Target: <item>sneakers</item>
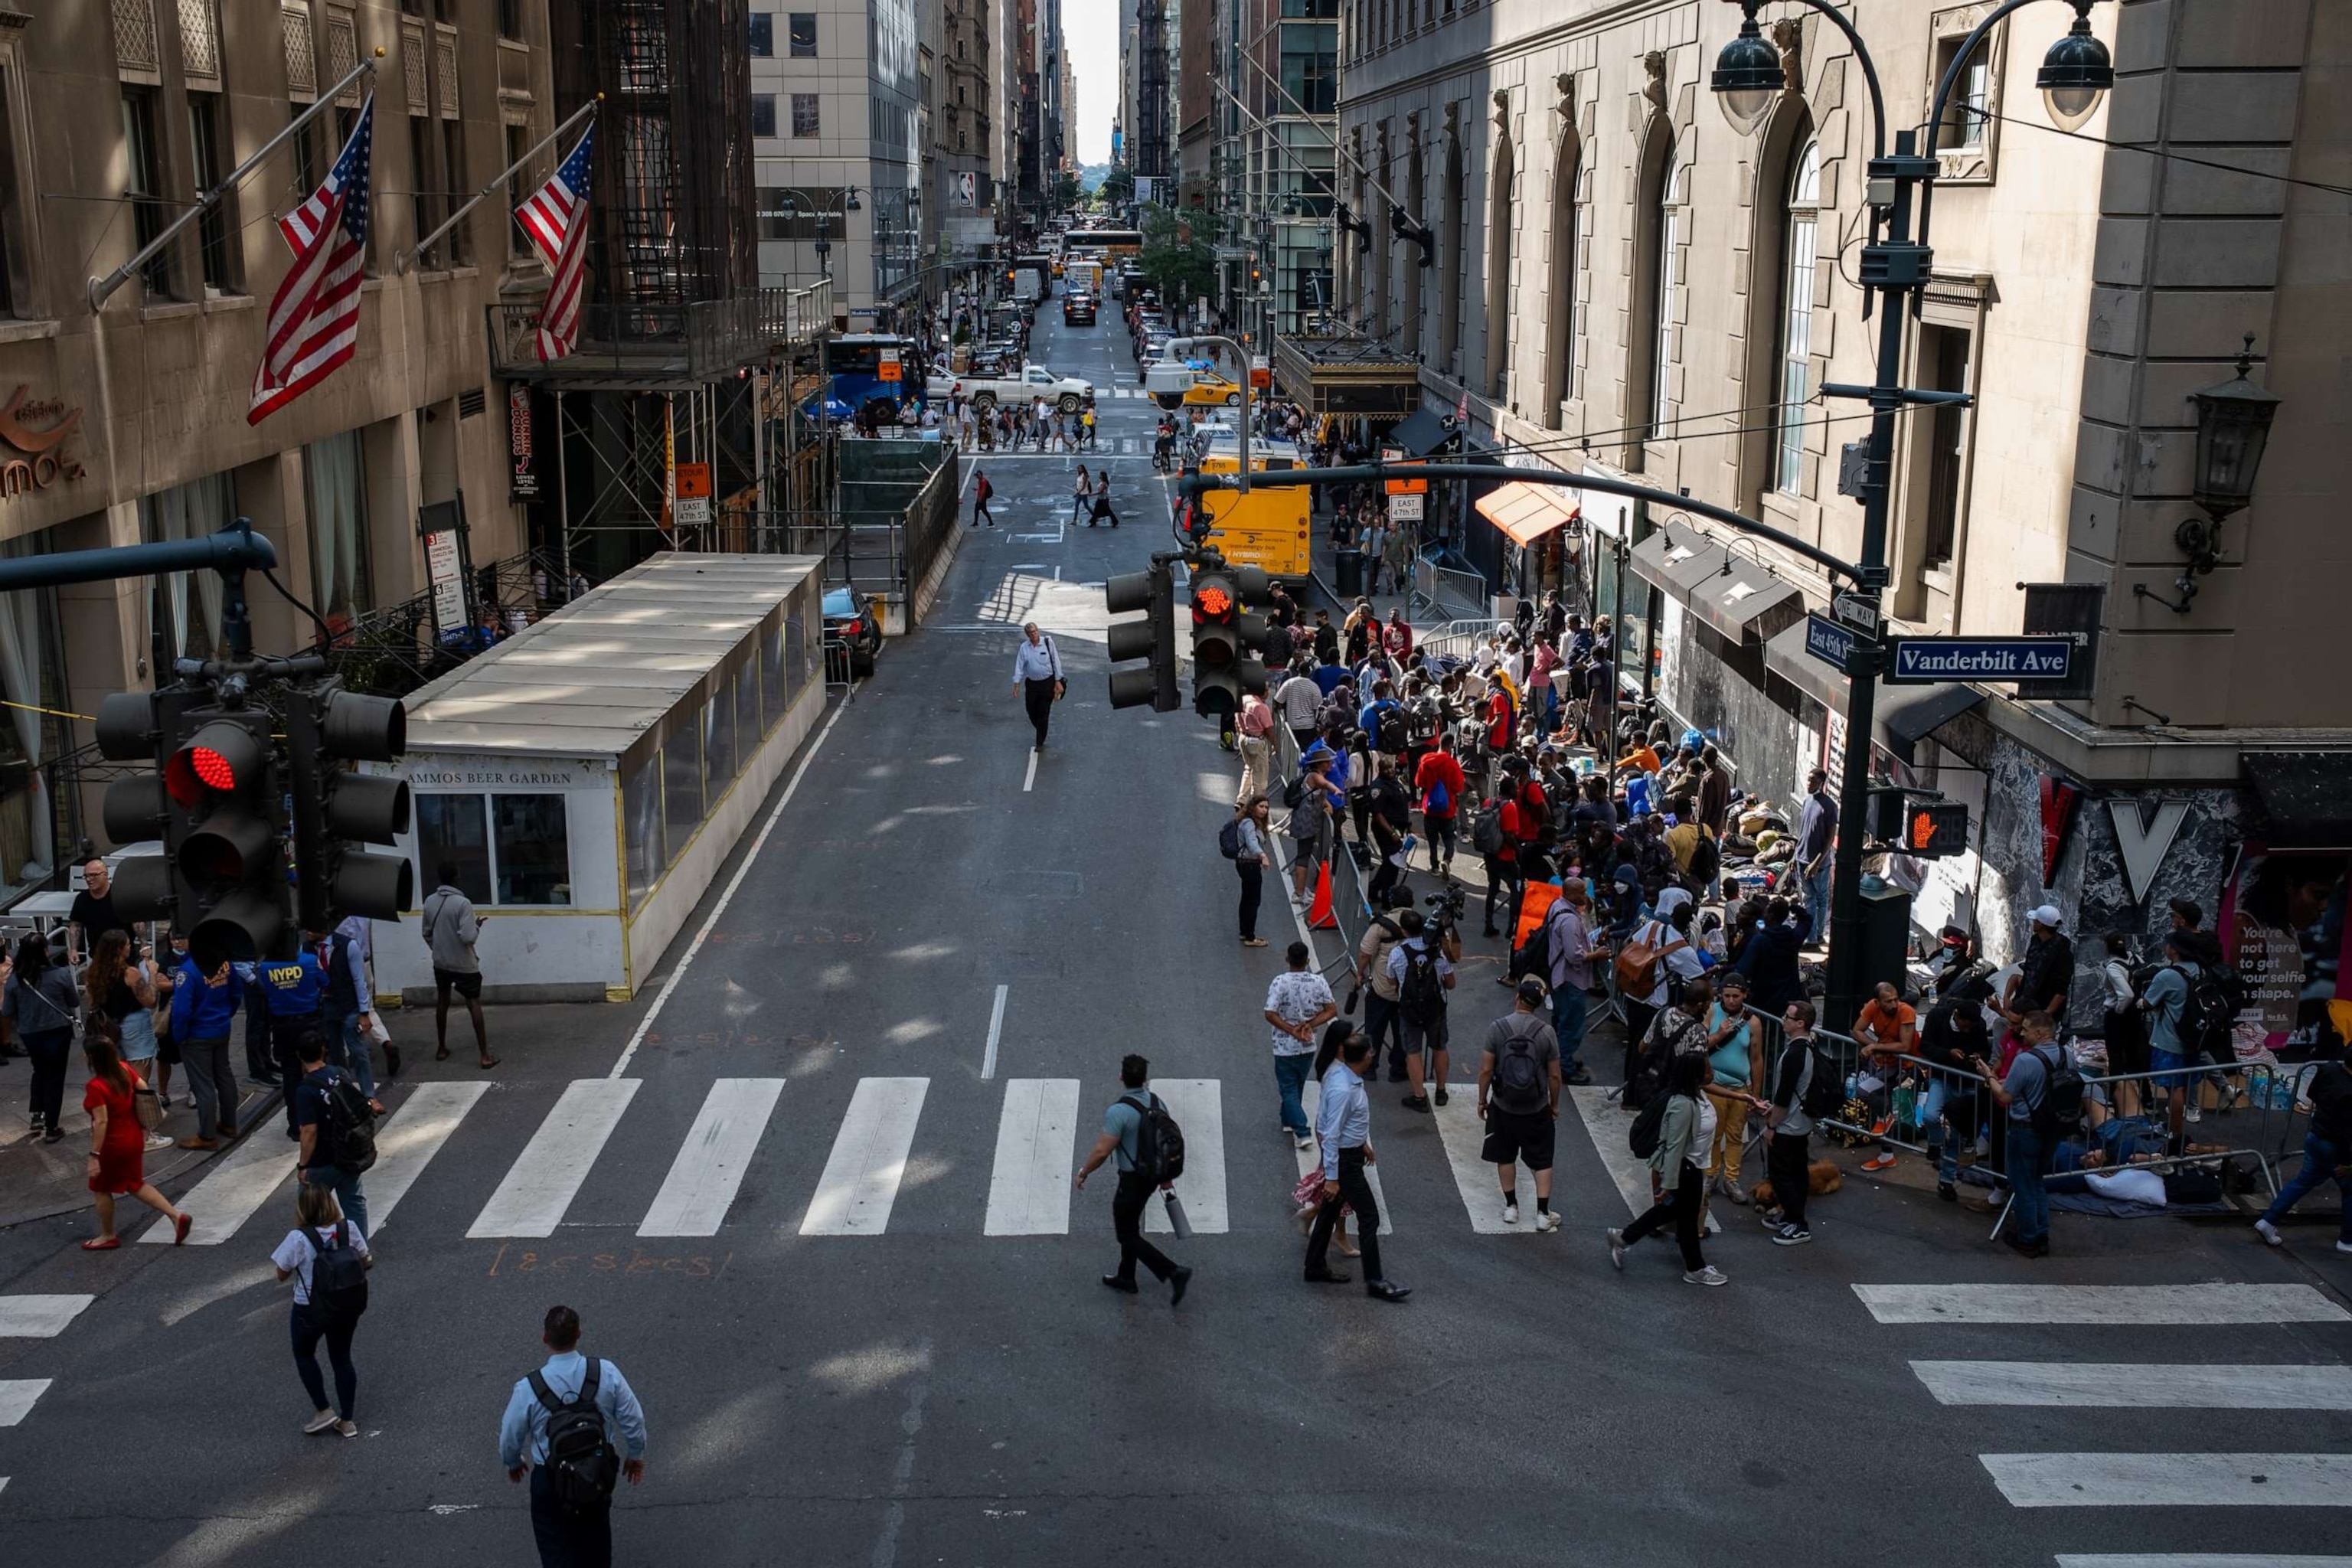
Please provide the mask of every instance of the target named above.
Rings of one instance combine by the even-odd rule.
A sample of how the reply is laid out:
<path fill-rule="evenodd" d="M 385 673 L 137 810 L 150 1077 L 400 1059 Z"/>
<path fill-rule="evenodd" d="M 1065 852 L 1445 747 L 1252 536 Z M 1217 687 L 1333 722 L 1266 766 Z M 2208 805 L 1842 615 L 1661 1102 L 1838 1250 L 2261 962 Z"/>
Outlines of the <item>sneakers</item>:
<path fill-rule="evenodd" d="M 1897 1162 L 1894 1153 L 1890 1152 L 1884 1152 L 1879 1154 L 1863 1163 L 1860 1168 L 1866 1172 L 1878 1172 L 1893 1168 Z"/>
<path fill-rule="evenodd" d="M 1315 1146 L 1315 1140 L 1310 1134 L 1300 1134 L 1296 1137 L 1295 1143 L 1297 1150 L 1304 1151 L 1312 1150 Z"/>
<path fill-rule="evenodd" d="M 1433 1097 L 1434 1104 L 1441 1107 L 1445 1106 L 1448 1102 L 1448 1095 L 1445 1087 L 1441 1084 L 1435 1088 Z"/>
<path fill-rule="evenodd" d="M 1937 1187 L 1937 1195 L 1942 1201 L 1948 1203 L 1958 1203 L 1958 1197 L 1956 1186 L 1952 1183 L 1939 1181 Z"/>
<path fill-rule="evenodd" d="M 2284 1246 L 2284 1237 L 2267 1218 L 2258 1218 L 2253 1224 L 2254 1230 L 2270 1246 L 2274 1247 Z"/>
<path fill-rule="evenodd" d="M 1519 1218 L 1519 1210 L 1515 1203 L 1506 1203 L 1502 1209 L 1502 1221 L 1507 1225 L 1517 1225 Z"/>
<path fill-rule="evenodd" d="M 1783 1224 L 1770 1238 L 1775 1246 L 1795 1246 L 1809 1243 L 1812 1238 L 1811 1230 L 1790 1224 Z"/>
<path fill-rule="evenodd" d="M 1765 1229 L 1778 1231 L 1785 1222 L 1784 1215 L 1779 1207 L 1758 1207 L 1757 1216 Z"/>
<path fill-rule="evenodd" d="M 1748 1191 L 1736 1181 L 1727 1178 L 1723 1181 L 1720 1191 L 1735 1205 L 1746 1206 L 1751 1202 Z"/>
<path fill-rule="evenodd" d="M 1432 1105 L 1426 1095 L 1416 1095 L 1409 1094 L 1401 1098 L 1400 1103 L 1404 1109 L 1420 1113 L 1429 1113 Z"/>
<path fill-rule="evenodd" d="M 360 1429 L 355 1423 L 346 1420 L 338 1420 L 333 1428 L 337 1435 L 345 1438 L 357 1438 L 360 1435 Z"/>
<path fill-rule="evenodd" d="M 1622 1272 L 1627 1245 L 1622 1229 L 1612 1227 L 1606 1230 L 1605 1237 L 1612 1266 Z"/>
<path fill-rule="evenodd" d="M 304 1424 L 301 1429 L 304 1435 L 320 1435 L 337 1426 L 338 1418 L 332 1411 L 321 1410 Z"/>
<path fill-rule="evenodd" d="M 1549 1211 L 1542 1211 L 1538 1214 L 1535 1223 L 1536 1231 L 1539 1234 L 1547 1234 L 1559 1230 L 1561 1223 L 1560 1217 L 1557 1213 Z"/>
<path fill-rule="evenodd" d="M 1709 1287 L 1719 1287 L 1727 1284 L 1727 1278 L 1713 1266 L 1709 1265 L 1696 1271 L 1683 1273 L 1682 1279 L 1685 1283 Z"/>

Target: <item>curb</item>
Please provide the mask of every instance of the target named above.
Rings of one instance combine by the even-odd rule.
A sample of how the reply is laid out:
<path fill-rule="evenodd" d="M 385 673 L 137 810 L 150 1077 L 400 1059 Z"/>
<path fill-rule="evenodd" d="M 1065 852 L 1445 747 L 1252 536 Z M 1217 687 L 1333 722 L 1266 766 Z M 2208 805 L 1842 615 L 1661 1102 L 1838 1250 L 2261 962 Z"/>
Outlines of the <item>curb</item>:
<path fill-rule="evenodd" d="M 268 1086 L 248 1102 L 241 1102 L 238 1110 L 247 1130 L 238 1139 L 214 1151 L 190 1152 L 172 1163 L 167 1169 L 144 1171 L 149 1182 L 159 1186 L 186 1172 L 201 1168 L 212 1161 L 223 1158 L 254 1134 L 250 1129 L 263 1125 L 283 1102 L 283 1089 Z M 75 1202 L 36 1210 L 0 1213 L 0 1232 L 66 1215 L 88 1212 L 89 1205 L 86 1196 Z"/>

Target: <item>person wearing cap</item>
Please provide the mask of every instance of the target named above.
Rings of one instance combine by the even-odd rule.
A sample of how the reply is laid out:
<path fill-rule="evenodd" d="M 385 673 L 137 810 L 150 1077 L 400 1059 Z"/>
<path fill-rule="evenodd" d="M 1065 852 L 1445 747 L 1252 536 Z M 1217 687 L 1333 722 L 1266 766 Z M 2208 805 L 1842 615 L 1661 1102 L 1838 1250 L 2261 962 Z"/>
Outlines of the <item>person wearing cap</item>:
<path fill-rule="evenodd" d="M 1948 1004 L 1964 998 L 1982 1000 L 1989 994 L 1969 933 L 1958 925 L 1948 924 L 1940 928 L 1938 952 L 1928 961 L 1931 976 L 1927 991 L 1937 1004 Z"/>
<path fill-rule="evenodd" d="M 1477 1112 L 1486 1124 L 1481 1159 L 1497 1167 L 1504 1224 L 1516 1225 L 1519 1218 L 1516 1165 L 1523 1162 L 1533 1174 L 1537 1212 L 1535 1228 L 1540 1233 L 1557 1230 L 1561 1223 L 1549 1205 L 1557 1121 L 1563 1083 L 1555 1032 L 1543 1016 L 1548 990 L 1540 978 L 1531 974 L 1517 982 L 1514 1012 L 1494 1021 L 1485 1045 L 1477 1082 Z"/>
<path fill-rule="evenodd" d="M 2054 1020 L 2064 1021 L 2075 968 L 2071 942 L 2062 933 L 2063 915 L 2055 904 L 2045 903 L 2031 912 L 2032 931 L 2019 971 L 2011 980 L 1996 1009 L 2014 1029 L 2028 1012 L 2043 1011 Z"/>
<path fill-rule="evenodd" d="M 1300 760 L 1302 792 L 1299 804 L 1291 813 L 1287 828 L 1294 842 L 1293 864 L 1294 903 L 1305 909 L 1309 899 L 1317 868 L 1330 857 L 1337 813 L 1345 803 L 1345 792 L 1330 776 L 1337 757 L 1330 748 L 1318 740 Z"/>

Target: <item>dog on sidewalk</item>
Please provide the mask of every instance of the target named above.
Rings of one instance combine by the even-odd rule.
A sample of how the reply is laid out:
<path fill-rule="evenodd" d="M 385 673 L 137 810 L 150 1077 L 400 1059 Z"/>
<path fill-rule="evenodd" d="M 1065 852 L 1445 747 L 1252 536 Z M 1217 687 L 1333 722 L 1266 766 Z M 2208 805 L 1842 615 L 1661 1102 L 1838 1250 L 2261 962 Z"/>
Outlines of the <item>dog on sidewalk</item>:
<path fill-rule="evenodd" d="M 1825 1158 L 1809 1163 L 1807 1186 L 1809 1194 L 1812 1196 L 1825 1195 L 1839 1191 L 1843 1184 L 1843 1173 L 1839 1167 Z M 1751 1190 L 1752 1199 L 1759 1209 L 1779 1207 L 1772 1184 L 1769 1180 L 1758 1183 Z"/>

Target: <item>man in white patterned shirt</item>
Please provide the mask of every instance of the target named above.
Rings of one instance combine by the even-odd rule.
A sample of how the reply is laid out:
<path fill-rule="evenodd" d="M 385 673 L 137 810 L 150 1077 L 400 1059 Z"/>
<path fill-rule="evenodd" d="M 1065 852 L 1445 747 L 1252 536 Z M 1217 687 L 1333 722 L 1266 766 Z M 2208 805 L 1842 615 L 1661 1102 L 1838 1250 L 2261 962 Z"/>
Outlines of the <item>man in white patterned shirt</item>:
<path fill-rule="evenodd" d="M 1328 983 L 1310 968 L 1311 952 L 1304 942 L 1292 942 L 1286 950 L 1287 971 L 1275 978 L 1268 990 L 1264 1016 L 1271 1026 L 1275 1072 L 1281 1100 L 1281 1125 L 1300 1149 L 1312 1148 L 1314 1140 L 1303 1104 L 1303 1089 L 1318 1047 L 1317 1031 L 1339 1014 Z"/>

